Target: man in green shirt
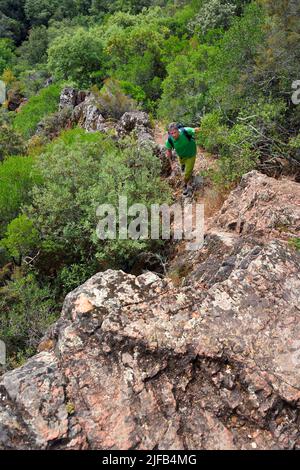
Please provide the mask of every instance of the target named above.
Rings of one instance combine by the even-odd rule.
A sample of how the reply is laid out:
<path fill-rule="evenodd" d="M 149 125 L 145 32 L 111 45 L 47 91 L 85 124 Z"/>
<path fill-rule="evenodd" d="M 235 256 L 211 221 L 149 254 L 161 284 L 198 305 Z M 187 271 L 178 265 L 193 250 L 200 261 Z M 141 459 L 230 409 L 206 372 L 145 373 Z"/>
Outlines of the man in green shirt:
<path fill-rule="evenodd" d="M 169 136 L 168 140 L 166 141 L 167 155 L 169 159 L 172 167 L 172 150 L 175 149 L 180 161 L 181 167 L 184 172 L 184 183 L 183 194 L 186 195 L 189 193 L 190 186 L 189 185 L 195 163 L 197 152 L 197 146 L 195 140 L 195 134 L 200 131 L 200 128 L 188 128 L 190 127 L 179 128 L 176 123 L 171 123 L 168 128 Z"/>

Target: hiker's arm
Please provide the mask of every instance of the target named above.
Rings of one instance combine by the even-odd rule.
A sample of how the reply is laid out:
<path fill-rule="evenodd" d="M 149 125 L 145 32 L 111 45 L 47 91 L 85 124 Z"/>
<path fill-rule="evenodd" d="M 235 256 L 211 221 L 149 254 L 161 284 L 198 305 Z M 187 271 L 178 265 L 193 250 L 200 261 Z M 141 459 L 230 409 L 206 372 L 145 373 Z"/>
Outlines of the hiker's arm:
<path fill-rule="evenodd" d="M 196 133 L 200 132 L 201 128 L 199 126 L 198 128 L 194 128 L 195 132 Z"/>
<path fill-rule="evenodd" d="M 166 155 L 172 165 L 172 150 L 168 149 L 166 151 Z"/>

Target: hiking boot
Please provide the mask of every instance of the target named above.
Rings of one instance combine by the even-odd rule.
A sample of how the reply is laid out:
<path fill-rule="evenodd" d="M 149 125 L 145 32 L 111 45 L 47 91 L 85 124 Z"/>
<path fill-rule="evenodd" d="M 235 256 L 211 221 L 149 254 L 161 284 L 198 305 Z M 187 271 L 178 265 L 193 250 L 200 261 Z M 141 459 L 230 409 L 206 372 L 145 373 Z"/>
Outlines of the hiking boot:
<path fill-rule="evenodd" d="M 192 190 L 191 186 L 187 183 L 185 183 L 183 189 L 183 196 L 189 196 L 191 194 Z"/>

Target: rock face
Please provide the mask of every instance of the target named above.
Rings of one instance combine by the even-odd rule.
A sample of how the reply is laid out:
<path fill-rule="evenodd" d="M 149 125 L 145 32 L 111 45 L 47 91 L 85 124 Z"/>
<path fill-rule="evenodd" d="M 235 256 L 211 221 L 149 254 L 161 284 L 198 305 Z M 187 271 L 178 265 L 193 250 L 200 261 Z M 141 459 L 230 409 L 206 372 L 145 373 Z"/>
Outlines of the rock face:
<path fill-rule="evenodd" d="M 186 286 L 176 287 L 169 278 L 161 279 L 150 271 L 138 277 L 112 270 L 97 274 L 66 297 L 60 319 L 46 335 L 39 348 L 40 352 L 20 368 L 5 374 L 0 382 L 0 448 L 11 449 L 285 449 L 300 448 L 299 416 L 300 398 L 300 255 L 281 239 L 269 240 L 268 212 L 263 211 L 264 200 L 246 208 L 245 193 L 252 194 L 250 188 L 265 181 L 264 190 L 277 188 L 276 198 L 280 199 L 280 186 L 259 174 L 251 173 L 244 178 L 241 187 L 234 191 L 216 219 L 219 224 L 207 234 L 204 249 L 186 256 L 185 263 L 189 263 Z M 246 235 L 225 231 L 222 227 L 232 220 L 242 220 L 248 210 L 252 210 L 252 226 L 245 224 Z M 290 231 L 297 227 L 296 205 L 289 206 Z M 253 236 L 249 232 L 259 225 L 258 211 L 267 237 Z M 225 210 L 233 214 L 234 200 L 240 208 L 235 218 L 223 219 Z"/>
<path fill-rule="evenodd" d="M 288 179 L 283 179 L 277 180 L 262 174 L 256 171 L 252 171 L 243 177 L 241 183 L 236 190 L 231 193 L 217 218 L 216 223 L 221 228 L 241 234 L 252 234 L 269 238 L 273 237 L 278 237 L 287 239 L 300 233 L 300 193 L 299 184 Z"/>
<path fill-rule="evenodd" d="M 83 91 L 79 91 L 74 88 L 70 87 L 67 87 L 62 90 L 60 97 L 59 110 L 61 110 L 67 107 L 72 108 L 73 108 L 81 103 L 85 100 L 87 94 Z"/>

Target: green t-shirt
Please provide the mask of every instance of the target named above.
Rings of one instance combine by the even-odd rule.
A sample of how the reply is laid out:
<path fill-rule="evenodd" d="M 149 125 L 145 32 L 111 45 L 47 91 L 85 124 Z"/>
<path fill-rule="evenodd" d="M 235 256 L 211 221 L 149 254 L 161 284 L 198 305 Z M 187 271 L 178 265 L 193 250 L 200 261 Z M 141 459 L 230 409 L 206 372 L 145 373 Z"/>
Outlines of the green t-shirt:
<path fill-rule="evenodd" d="M 196 143 L 194 139 L 189 140 L 182 130 L 179 130 L 180 134 L 177 140 L 175 140 L 172 136 L 171 138 L 173 142 L 177 155 L 182 158 L 190 158 L 196 156 L 197 152 L 197 148 Z M 187 127 L 185 129 L 189 135 L 193 136 L 194 138 L 195 134 L 195 129 Z M 166 144 L 166 148 L 172 150 L 172 147 L 169 141 L 167 139 Z"/>

